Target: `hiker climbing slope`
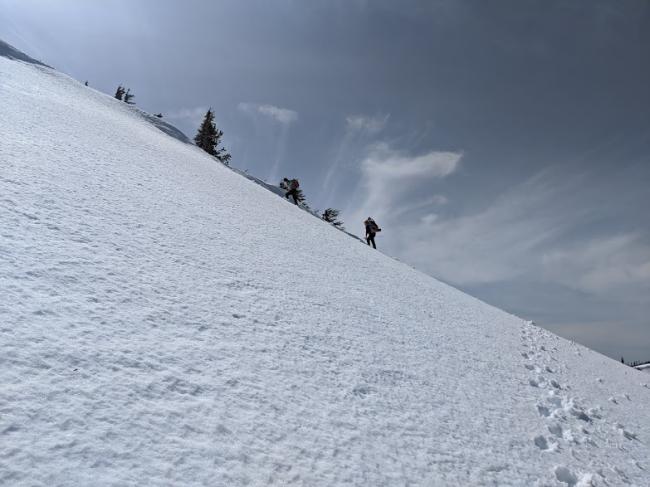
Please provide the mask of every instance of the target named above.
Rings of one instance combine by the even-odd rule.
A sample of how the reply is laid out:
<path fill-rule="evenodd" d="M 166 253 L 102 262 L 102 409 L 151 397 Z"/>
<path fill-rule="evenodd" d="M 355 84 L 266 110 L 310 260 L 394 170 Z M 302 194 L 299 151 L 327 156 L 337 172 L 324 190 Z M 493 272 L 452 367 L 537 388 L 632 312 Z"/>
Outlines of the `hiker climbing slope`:
<path fill-rule="evenodd" d="M 296 179 L 289 180 L 287 177 L 283 179 L 285 186 L 289 190 L 285 194 L 285 198 L 289 198 L 290 194 L 292 196 L 295 204 L 298 205 L 298 195 L 299 181 Z"/>
<path fill-rule="evenodd" d="M 364 223 L 365 226 L 366 238 L 367 243 L 370 247 L 371 243 L 376 250 L 375 237 L 376 233 L 380 232 L 382 230 L 378 226 L 376 222 L 369 216 Z"/>

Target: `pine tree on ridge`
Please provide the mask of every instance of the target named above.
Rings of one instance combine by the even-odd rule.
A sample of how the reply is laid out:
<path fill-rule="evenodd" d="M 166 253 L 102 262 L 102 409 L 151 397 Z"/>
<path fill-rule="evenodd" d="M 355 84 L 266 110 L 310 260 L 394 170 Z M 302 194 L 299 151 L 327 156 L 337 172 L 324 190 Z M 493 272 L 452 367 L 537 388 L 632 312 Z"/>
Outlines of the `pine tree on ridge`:
<path fill-rule="evenodd" d="M 216 128 L 214 121 L 214 115 L 210 107 L 206 113 L 205 117 L 194 139 L 197 146 L 216 158 L 221 162 L 227 165 L 231 159 L 231 155 L 227 152 L 225 148 L 219 146 L 223 132 L 222 130 Z"/>
<path fill-rule="evenodd" d="M 121 101 L 123 101 L 123 98 L 125 94 L 125 89 L 120 85 L 119 85 L 114 96 L 117 99 Z"/>
<path fill-rule="evenodd" d="M 322 219 L 327 222 L 330 223 L 336 227 L 344 230 L 343 222 L 338 219 L 339 210 L 332 208 L 328 208 L 324 210 L 321 216 Z"/>
<path fill-rule="evenodd" d="M 123 101 L 128 104 L 134 104 L 136 103 L 131 100 L 136 96 L 130 93 L 130 89 L 127 89 L 125 93 L 124 92 L 124 97 Z"/>

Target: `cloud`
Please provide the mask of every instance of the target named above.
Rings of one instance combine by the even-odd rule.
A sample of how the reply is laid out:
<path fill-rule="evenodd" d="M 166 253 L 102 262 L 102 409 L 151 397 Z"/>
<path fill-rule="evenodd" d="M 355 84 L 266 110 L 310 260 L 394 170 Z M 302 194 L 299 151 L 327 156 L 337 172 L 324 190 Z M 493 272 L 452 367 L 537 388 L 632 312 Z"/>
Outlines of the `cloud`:
<path fill-rule="evenodd" d="M 250 114 L 254 116 L 260 114 L 284 125 L 288 125 L 298 120 L 298 114 L 296 111 L 267 104 L 263 104 L 245 103 L 243 102 L 238 104 L 238 109 L 245 113 Z"/>
<path fill-rule="evenodd" d="M 428 207 L 401 190 L 393 191 L 393 186 L 401 187 L 402 183 L 420 179 L 427 181 L 453 174 L 461 157 L 452 153 L 434 153 L 399 162 L 402 155 L 386 160 L 372 156 L 362 163 L 368 188 L 367 197 L 361 205 L 361 213 L 373 214 L 373 208 L 379 208 L 385 233 L 381 239 L 399 258 L 448 282 L 462 286 L 528 281 L 570 288 L 589 295 L 622 301 L 646 302 L 650 287 L 650 236 L 637 232 L 609 232 L 594 225 L 611 202 L 598 198 L 603 192 L 592 187 L 593 194 L 584 194 L 589 184 L 584 175 L 570 176 L 559 168 L 543 171 L 500 195 L 485 208 L 475 213 L 449 217 L 438 211 L 416 211 Z M 424 203 L 435 204 L 433 199 L 423 199 Z M 581 200 L 575 200 L 581 190 Z"/>
<path fill-rule="evenodd" d="M 369 136 L 378 134 L 384 129 L 389 119 L 389 114 L 381 117 L 373 117 L 362 115 L 350 115 L 346 117 L 346 131 L 349 133 L 358 133 Z"/>
<path fill-rule="evenodd" d="M 570 226 L 568 218 L 554 218 L 545 210 L 548 193 L 545 188 L 537 187 L 531 183 L 514 189 L 498 198 L 487 208 L 475 214 L 449 218 L 441 218 L 426 226 L 402 217 L 400 233 L 409 235 L 409 239 L 402 241 L 400 252 L 432 274 L 452 283 L 463 285 L 489 283 L 514 279 L 533 272 L 537 249 L 555 238 Z"/>
<path fill-rule="evenodd" d="M 421 222 L 425 225 L 430 225 L 434 223 L 438 220 L 438 215 L 434 213 L 428 213 L 421 218 Z"/>
<path fill-rule="evenodd" d="M 204 106 L 201 106 L 193 108 L 184 108 L 164 114 L 165 118 L 173 120 L 179 120 L 185 122 L 189 125 L 192 125 L 198 127 L 203 120 L 204 117 L 209 108 L 210 107 Z"/>
<path fill-rule="evenodd" d="M 385 127 L 389 119 L 389 115 L 374 117 L 363 115 L 348 115 L 345 120 L 345 132 L 337 147 L 336 154 L 328 165 L 327 171 L 323 179 L 322 186 L 322 194 L 331 196 L 331 184 L 334 177 L 338 175 L 343 166 L 344 170 L 348 169 L 346 161 L 354 160 L 359 150 L 364 150 L 367 140 L 359 145 L 359 139 L 373 136 L 379 134 Z"/>
<path fill-rule="evenodd" d="M 378 219 L 385 221 L 396 219 L 399 214 L 403 214 L 406 208 L 422 209 L 432 205 L 441 205 L 447 202 L 446 196 L 438 195 L 426 195 L 414 200 L 413 196 L 418 188 L 450 175 L 458 169 L 462 157 L 462 153 L 433 151 L 419 156 L 412 156 L 393 150 L 388 144 L 379 143 L 370 147 L 365 158 L 360 162 L 361 180 L 359 191 L 362 195 L 362 201 L 348 218 L 356 220 L 371 213 Z M 426 223 L 432 223 L 435 218 L 429 217 Z"/>
<path fill-rule="evenodd" d="M 257 128 L 266 133 L 272 132 L 273 136 L 271 139 L 275 145 L 274 150 L 269 150 L 269 154 L 275 154 L 268 174 L 266 180 L 271 181 L 275 181 L 279 180 L 280 174 L 280 168 L 285 157 L 289 136 L 290 128 L 293 123 L 298 120 L 298 112 L 268 104 L 259 104 L 242 102 L 238 104 L 238 109 L 252 118 Z M 260 118 L 269 119 L 274 123 L 273 125 L 257 123 Z"/>
<path fill-rule="evenodd" d="M 370 155 L 361 164 L 364 175 L 375 184 L 379 183 L 383 184 L 397 182 L 404 182 L 399 180 L 418 178 L 445 177 L 455 171 L 461 158 L 461 154 L 452 152 L 430 152 L 421 156 L 413 157 L 405 156 L 391 150 L 387 144 L 381 143 L 372 147 Z"/>
<path fill-rule="evenodd" d="M 412 203 L 402 204 L 392 212 L 392 217 L 397 217 L 410 214 L 434 206 L 440 207 L 448 204 L 449 200 L 446 196 L 439 194 L 435 194 L 431 196 L 418 199 Z"/>
<path fill-rule="evenodd" d="M 563 283 L 569 287 L 597 294 L 622 293 L 626 296 L 635 296 L 639 290 L 644 290 L 644 294 L 650 291 L 650 247 L 639 234 L 623 234 L 596 238 L 543 254 L 542 261 L 545 278 Z"/>

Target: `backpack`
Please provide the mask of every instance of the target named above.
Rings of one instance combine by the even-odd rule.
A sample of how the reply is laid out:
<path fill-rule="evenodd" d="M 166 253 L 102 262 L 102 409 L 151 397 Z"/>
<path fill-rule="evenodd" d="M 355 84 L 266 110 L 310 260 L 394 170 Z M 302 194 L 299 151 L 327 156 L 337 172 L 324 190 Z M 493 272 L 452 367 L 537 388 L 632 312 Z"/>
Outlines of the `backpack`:
<path fill-rule="evenodd" d="M 380 232 L 381 230 L 378 226 L 376 222 L 374 220 L 370 219 L 368 222 L 368 225 L 371 231 L 375 233 Z"/>

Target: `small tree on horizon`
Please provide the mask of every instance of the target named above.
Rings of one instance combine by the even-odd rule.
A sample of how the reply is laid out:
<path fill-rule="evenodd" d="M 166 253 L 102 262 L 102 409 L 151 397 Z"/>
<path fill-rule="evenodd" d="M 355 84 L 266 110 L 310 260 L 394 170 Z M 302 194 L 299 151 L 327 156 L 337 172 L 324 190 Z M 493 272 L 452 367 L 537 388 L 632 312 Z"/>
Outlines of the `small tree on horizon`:
<path fill-rule="evenodd" d="M 127 103 L 128 104 L 134 104 L 136 103 L 131 100 L 136 96 L 130 93 L 130 89 L 127 89 L 124 95 L 123 101 Z"/>
<path fill-rule="evenodd" d="M 339 210 L 332 208 L 328 208 L 324 210 L 321 216 L 322 219 L 327 222 L 330 223 L 336 227 L 344 230 L 343 222 L 338 219 Z"/>
<path fill-rule="evenodd" d="M 123 101 L 123 100 L 125 93 L 125 89 L 120 85 L 119 85 L 114 96 L 117 99 L 121 101 Z"/>
<path fill-rule="evenodd" d="M 214 121 L 214 115 L 210 107 L 207 112 L 201 125 L 194 139 L 197 146 L 216 158 L 221 162 L 227 165 L 231 159 L 231 155 L 227 152 L 225 148 L 219 146 L 223 132 L 219 129 L 216 128 Z"/>

